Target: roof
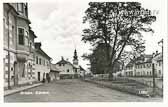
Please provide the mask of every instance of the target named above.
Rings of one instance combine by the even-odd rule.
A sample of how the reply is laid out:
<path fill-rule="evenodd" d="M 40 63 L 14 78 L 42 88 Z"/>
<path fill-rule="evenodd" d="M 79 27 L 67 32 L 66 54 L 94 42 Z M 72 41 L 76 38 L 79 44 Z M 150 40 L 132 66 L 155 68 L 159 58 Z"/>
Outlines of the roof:
<path fill-rule="evenodd" d="M 34 32 L 29 25 L 29 31 L 33 34 L 31 35 L 35 38 L 37 38 L 37 37 Z"/>
<path fill-rule="evenodd" d="M 87 71 L 83 68 L 82 67 L 82 66 L 78 66 L 80 67 L 80 70 Z"/>
<path fill-rule="evenodd" d="M 76 69 L 85 70 L 79 65 L 75 65 L 70 62 L 66 60 L 65 61 L 63 57 L 62 56 L 61 60 L 56 63 L 57 64 L 70 64 L 70 65 L 74 67 L 72 68 L 78 68 Z"/>
<path fill-rule="evenodd" d="M 134 60 L 132 60 L 125 66 L 128 67 L 133 66 L 134 62 Z"/>
<path fill-rule="evenodd" d="M 15 15 L 19 15 L 19 14 L 13 6 L 9 3 L 4 3 L 4 8 L 6 4 L 8 6 L 10 7 L 8 8 L 13 10 L 11 11 L 15 13 Z"/>
<path fill-rule="evenodd" d="M 63 59 L 59 61 L 55 64 L 65 64 L 70 63 L 70 62 Z"/>
<path fill-rule="evenodd" d="M 147 63 L 151 63 L 152 61 L 152 57 L 153 59 L 152 55 L 148 54 L 144 54 L 140 56 L 131 60 L 126 66 L 126 67 L 133 66 L 133 64 L 136 64 L 134 63 L 138 64 Z"/>
<path fill-rule="evenodd" d="M 154 58 L 154 60 L 158 61 L 162 61 L 163 59 L 163 55 L 164 54 L 161 53 L 157 54 Z"/>
<path fill-rule="evenodd" d="M 49 59 L 53 59 L 45 53 L 41 48 L 41 44 L 42 43 L 38 42 L 36 43 L 35 44 L 35 48 L 36 52 L 40 53 L 41 55 Z"/>
<path fill-rule="evenodd" d="M 73 66 L 74 68 L 74 65 L 70 62 L 66 60 L 65 61 L 63 57 L 62 56 L 61 60 L 56 63 L 57 64 L 69 64 Z"/>
<path fill-rule="evenodd" d="M 62 71 L 60 70 L 53 64 L 51 64 L 51 71 L 60 72 Z"/>

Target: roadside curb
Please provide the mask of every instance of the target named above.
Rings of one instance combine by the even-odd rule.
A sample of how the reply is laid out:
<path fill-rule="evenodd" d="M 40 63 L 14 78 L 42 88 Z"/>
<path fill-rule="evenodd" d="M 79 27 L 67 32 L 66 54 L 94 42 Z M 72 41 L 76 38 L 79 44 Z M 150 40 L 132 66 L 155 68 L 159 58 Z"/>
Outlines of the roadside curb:
<path fill-rule="evenodd" d="M 4 97 L 12 94 L 17 93 L 21 91 L 25 91 L 24 90 L 36 87 L 42 85 L 44 83 L 37 83 L 39 84 L 34 84 L 30 86 L 25 86 L 11 90 L 8 90 L 4 91 Z"/>

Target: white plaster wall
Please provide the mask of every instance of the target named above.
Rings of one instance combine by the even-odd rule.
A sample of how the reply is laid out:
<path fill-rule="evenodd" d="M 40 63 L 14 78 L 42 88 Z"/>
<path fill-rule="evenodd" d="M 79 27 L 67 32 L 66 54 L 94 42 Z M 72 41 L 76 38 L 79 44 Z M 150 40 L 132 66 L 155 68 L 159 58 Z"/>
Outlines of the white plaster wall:
<path fill-rule="evenodd" d="M 43 60 L 46 59 L 44 60 L 49 62 L 49 60 L 43 56 L 39 54 L 36 52 L 35 57 L 35 67 L 34 65 L 35 71 L 34 69 L 35 73 L 35 79 L 38 80 L 38 72 L 40 72 L 40 82 L 43 78 L 43 73 L 45 73 L 45 77 L 46 77 L 46 73 L 49 73 L 50 71 L 50 62 L 48 67 L 47 64 L 43 65 Z M 40 57 L 42 60 L 42 64 L 40 65 L 41 64 L 36 64 L 36 56 L 38 56 L 38 60 Z"/>
<path fill-rule="evenodd" d="M 56 64 L 56 67 L 60 70 L 61 70 L 60 74 L 75 74 L 75 72 L 73 70 L 73 66 L 70 64 L 64 64 L 64 67 L 63 65 L 59 66 L 59 64 Z M 69 69 L 69 72 L 66 71 Z"/>

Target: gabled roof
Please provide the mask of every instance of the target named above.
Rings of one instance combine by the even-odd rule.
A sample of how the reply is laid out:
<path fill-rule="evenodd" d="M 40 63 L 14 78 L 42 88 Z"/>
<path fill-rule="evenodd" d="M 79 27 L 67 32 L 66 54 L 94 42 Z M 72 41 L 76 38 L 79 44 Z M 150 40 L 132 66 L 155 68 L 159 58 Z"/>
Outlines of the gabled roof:
<path fill-rule="evenodd" d="M 80 67 L 80 70 L 87 71 L 83 68 L 82 67 L 82 66 L 78 66 Z"/>
<path fill-rule="evenodd" d="M 49 59 L 53 59 L 45 53 L 41 48 L 41 43 L 40 42 L 36 42 L 35 44 L 35 48 L 36 52 L 40 53 L 41 55 Z"/>
<path fill-rule="evenodd" d="M 162 61 L 163 60 L 163 56 L 162 53 L 158 53 L 160 54 L 155 55 L 154 60 L 158 61 Z"/>
<path fill-rule="evenodd" d="M 85 70 L 79 65 L 75 65 L 70 62 L 66 60 L 65 61 L 63 57 L 62 56 L 61 60 L 56 63 L 57 64 L 69 64 L 74 68 L 80 69 L 81 70 Z"/>
<path fill-rule="evenodd" d="M 70 62 L 66 60 L 65 61 L 63 57 L 62 56 L 61 60 L 56 63 L 57 64 L 69 64 L 73 66 L 74 68 L 74 65 Z"/>
<path fill-rule="evenodd" d="M 59 61 L 55 64 L 65 64 L 70 63 L 70 62 L 63 59 Z"/>
<path fill-rule="evenodd" d="M 153 58 L 152 55 L 148 54 L 144 54 L 136 58 L 132 59 L 131 60 L 126 66 L 126 67 L 133 66 L 133 64 L 138 64 L 147 63 L 151 63 Z"/>
<path fill-rule="evenodd" d="M 12 10 L 15 14 L 15 15 L 19 15 L 19 14 L 13 6 L 9 3 L 4 3 L 4 5 L 7 4 Z"/>

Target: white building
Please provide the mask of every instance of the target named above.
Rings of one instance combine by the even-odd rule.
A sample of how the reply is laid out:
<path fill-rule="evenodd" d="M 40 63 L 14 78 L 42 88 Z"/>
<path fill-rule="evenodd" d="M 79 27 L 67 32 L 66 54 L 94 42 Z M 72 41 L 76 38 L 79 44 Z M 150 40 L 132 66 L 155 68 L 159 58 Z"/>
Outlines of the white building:
<path fill-rule="evenodd" d="M 35 59 L 35 76 L 36 80 L 41 81 L 44 79 L 46 79 L 46 75 L 49 75 L 50 70 L 51 66 L 50 68 L 51 60 L 51 59 L 41 48 L 41 43 L 35 43 L 35 57 L 34 55 Z"/>
<path fill-rule="evenodd" d="M 162 77 L 163 75 L 163 69 L 162 71 L 163 66 L 163 62 L 162 53 L 160 53 L 156 52 L 156 54 L 150 55 L 142 55 L 140 56 L 141 57 L 135 58 L 129 62 L 123 71 L 123 73 L 124 71 L 123 76 L 136 77 L 151 77 L 153 76 L 152 65 L 153 63 L 154 65 L 155 73 L 156 77 Z"/>
<path fill-rule="evenodd" d="M 60 74 L 60 78 L 78 78 L 82 76 L 83 76 L 84 73 L 82 73 L 86 71 L 78 64 L 78 58 L 76 49 L 75 48 L 73 59 L 73 63 L 72 63 L 67 60 L 66 60 L 62 57 L 60 61 L 55 64 L 56 68 L 57 68 L 61 71 Z"/>

